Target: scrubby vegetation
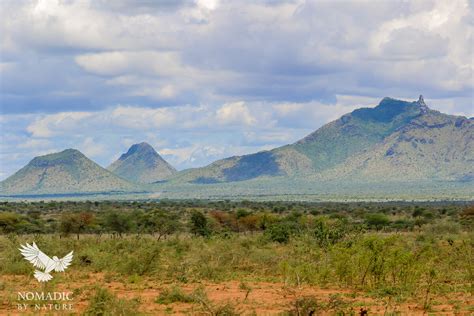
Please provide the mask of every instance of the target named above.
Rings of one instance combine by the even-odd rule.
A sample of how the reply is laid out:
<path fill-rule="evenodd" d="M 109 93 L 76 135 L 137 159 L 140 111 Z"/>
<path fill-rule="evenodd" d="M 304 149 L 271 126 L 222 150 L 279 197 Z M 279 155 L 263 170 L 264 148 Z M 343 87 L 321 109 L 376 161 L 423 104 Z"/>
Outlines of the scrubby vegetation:
<path fill-rule="evenodd" d="M 98 287 L 91 298 L 90 303 L 87 309 L 83 314 L 87 316 L 130 315 L 140 315 L 137 311 L 137 307 L 139 303 L 137 300 L 126 300 L 118 298 L 107 290 L 103 288 Z"/>
<path fill-rule="evenodd" d="M 20 243 L 35 241 L 45 253 L 64 254 L 73 249 L 75 258 L 71 272 L 102 273 L 124 279 L 131 284 L 151 279 L 181 284 L 239 281 L 246 300 L 253 289 L 246 282 L 259 281 L 280 282 L 290 286 L 313 286 L 346 289 L 363 292 L 372 297 L 389 298 L 397 302 L 416 301 L 422 308 L 429 310 L 436 297 L 453 293 L 471 293 L 473 289 L 473 230 L 474 206 L 466 203 L 356 203 L 350 204 L 332 203 L 234 202 L 227 201 L 215 202 L 189 201 L 181 202 L 164 201 L 160 202 L 62 202 L 4 203 L 0 205 L 0 274 L 5 275 L 31 275 L 31 265 L 23 259 L 17 249 Z M 238 313 L 233 306 L 216 304 L 198 293 L 186 293 L 175 286 L 166 289 L 156 296 L 155 302 L 161 304 L 180 302 L 200 305 L 202 311 L 224 309 L 231 313 Z M 311 297 L 301 297 L 288 307 L 288 313 L 297 315 L 313 309 L 334 310 L 337 302 L 323 302 Z M 103 300 L 114 300 L 115 307 L 128 306 L 101 288 L 92 293 L 88 311 L 99 311 Z"/>

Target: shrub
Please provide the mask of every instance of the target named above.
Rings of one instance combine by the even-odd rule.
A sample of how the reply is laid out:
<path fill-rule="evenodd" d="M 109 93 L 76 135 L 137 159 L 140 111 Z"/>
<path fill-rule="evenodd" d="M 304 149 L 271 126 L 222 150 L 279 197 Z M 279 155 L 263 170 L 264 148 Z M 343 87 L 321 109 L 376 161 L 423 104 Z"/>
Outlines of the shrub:
<path fill-rule="evenodd" d="M 384 214 L 380 213 L 376 213 L 374 214 L 370 214 L 366 215 L 365 222 L 369 227 L 375 228 L 378 230 L 382 229 L 384 227 L 389 225 L 390 221 L 388 217 Z"/>
<path fill-rule="evenodd" d="M 392 227 L 397 230 L 406 229 L 412 229 L 414 226 L 414 221 L 403 219 L 398 219 L 391 224 L 391 228 Z"/>
<path fill-rule="evenodd" d="M 9 212 L 3 212 L 1 213 L 0 214 L 0 232 L 4 233 L 8 233 L 16 231 L 18 227 L 22 220 L 22 216 L 21 215 Z"/>
<path fill-rule="evenodd" d="M 138 225 L 141 232 L 144 232 L 157 235 L 159 240 L 163 237 L 170 235 L 178 231 L 180 228 L 179 215 L 171 213 L 160 210 L 154 211 L 147 214 L 142 218 L 140 220 Z"/>
<path fill-rule="evenodd" d="M 331 223 L 320 218 L 316 221 L 314 231 L 314 236 L 319 245 L 323 247 L 334 244 L 345 237 L 348 232 L 347 226 L 343 220 L 338 220 Z"/>
<path fill-rule="evenodd" d="M 158 297 L 157 296 L 156 302 L 160 304 L 170 304 L 176 302 L 188 303 L 192 303 L 196 300 L 190 295 L 184 293 L 181 288 L 175 286 L 170 289 L 166 289 L 162 291 Z"/>
<path fill-rule="evenodd" d="M 242 314 L 238 311 L 237 311 L 235 307 L 232 303 L 228 302 L 223 304 L 213 306 L 210 312 L 212 314 L 210 315 L 219 316 L 237 316 Z"/>
<path fill-rule="evenodd" d="M 251 215 L 249 214 L 253 214 L 251 212 L 245 209 L 241 208 L 239 208 L 238 210 L 237 208 L 236 215 L 237 219 L 238 219 Z"/>
<path fill-rule="evenodd" d="M 289 242 L 290 238 L 291 227 L 285 223 L 278 223 L 269 227 L 265 232 L 265 234 L 269 237 L 271 241 L 282 243 L 286 243 Z"/>
<path fill-rule="evenodd" d="M 295 300 L 293 304 L 293 308 L 287 313 L 292 316 L 297 316 L 316 315 L 316 313 L 320 310 L 322 306 L 321 305 L 314 296 L 305 296 L 299 298 Z"/>
<path fill-rule="evenodd" d="M 98 287 L 95 292 L 94 296 L 91 298 L 90 303 L 87 309 L 84 313 L 84 315 L 91 316 L 98 316 L 131 315 L 140 315 L 137 310 L 139 303 L 137 299 L 130 300 L 120 299 L 111 293 L 106 289 Z"/>
<path fill-rule="evenodd" d="M 191 215 L 191 232 L 196 235 L 201 235 L 199 236 L 207 237 L 209 236 L 211 232 L 209 228 L 208 221 L 205 215 L 202 213 L 198 211 L 194 211 Z"/>

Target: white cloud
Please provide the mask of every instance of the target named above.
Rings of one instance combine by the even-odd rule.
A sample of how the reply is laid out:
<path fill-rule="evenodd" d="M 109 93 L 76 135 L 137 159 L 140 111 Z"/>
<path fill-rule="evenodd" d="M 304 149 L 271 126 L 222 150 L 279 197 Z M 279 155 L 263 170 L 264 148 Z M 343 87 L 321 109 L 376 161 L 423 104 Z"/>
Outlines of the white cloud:
<path fill-rule="evenodd" d="M 76 63 L 87 71 L 96 74 L 110 76 L 119 76 L 127 74 L 134 74 L 166 76 L 179 76 L 186 75 L 188 70 L 182 65 L 177 54 L 170 52 L 146 51 L 114 51 L 110 52 L 89 54 L 80 55 L 75 58 Z"/>
<path fill-rule="evenodd" d="M 386 59 L 390 61 L 382 64 L 381 71 L 375 72 L 380 76 L 384 76 L 399 82 L 404 81 L 411 84 L 419 85 L 421 81 L 423 86 L 430 85 L 442 90 L 459 91 L 465 89 L 473 89 L 474 85 L 472 78 L 474 66 L 472 62 L 472 48 L 473 32 L 472 25 L 466 22 L 472 18 L 472 11 L 467 1 L 444 1 L 440 0 L 428 2 L 412 14 L 384 21 L 370 39 L 370 50 L 379 59 Z M 390 59 L 399 59 L 398 63 Z"/>
<path fill-rule="evenodd" d="M 173 165 L 184 167 L 192 167 L 205 165 L 223 157 L 230 153 L 235 154 L 235 147 L 231 145 L 222 145 L 218 146 L 210 144 L 207 142 L 200 142 L 189 146 L 177 148 L 170 148 L 168 147 L 160 149 L 159 152 L 161 154 Z"/>
<path fill-rule="evenodd" d="M 209 142 L 203 141 L 189 146 L 178 148 L 163 148 L 159 150 L 161 155 L 174 166 L 179 166 L 180 169 L 207 165 L 219 159 L 226 158 L 231 156 L 240 155 L 271 149 L 271 146 L 258 144 L 253 146 L 226 144 L 221 144 L 217 146 Z"/>
<path fill-rule="evenodd" d="M 294 127 L 314 129 L 315 126 L 320 126 L 328 122 L 335 120 L 344 114 L 348 113 L 357 108 L 361 107 L 361 98 L 348 96 L 337 96 L 337 104 L 325 104 L 318 102 L 296 103 L 283 103 L 273 105 L 278 125 L 285 126 L 289 128 Z M 362 102 L 366 105 L 375 106 L 379 101 L 372 102 L 374 103 Z M 353 101 L 349 103 L 348 98 Z"/>
<path fill-rule="evenodd" d="M 156 129 L 160 129 L 172 126 L 176 123 L 176 112 L 180 112 L 180 108 L 162 108 L 154 109 L 138 107 L 124 106 L 118 106 L 110 112 L 112 124 L 122 127 L 144 130 L 155 128 Z"/>
<path fill-rule="evenodd" d="M 217 7 L 219 3 L 219 0 L 197 0 L 196 2 L 198 6 L 198 7 L 207 9 L 208 10 L 215 10 Z"/>
<path fill-rule="evenodd" d="M 271 130 L 266 131 L 259 131 L 257 132 L 253 131 L 249 131 L 244 133 L 245 141 L 250 144 L 260 144 L 264 145 L 277 144 L 281 145 L 282 144 L 294 142 L 296 138 L 291 131 L 287 130 L 276 130 L 278 131 Z"/>
<path fill-rule="evenodd" d="M 66 89 L 58 89 L 57 85 L 71 83 L 70 89 L 78 90 L 90 100 L 104 99 L 90 104 L 97 108 L 122 102 L 121 98 L 133 97 L 141 102 L 172 101 L 176 104 L 226 103 L 243 100 L 302 102 L 331 99 L 338 94 L 358 94 L 369 96 L 402 95 L 406 97 L 416 95 L 422 88 L 425 94 L 444 97 L 472 89 L 472 23 L 472 9 L 467 0 L 451 1 L 438 0 L 409 2 L 401 1 L 343 2 L 311 1 L 251 2 L 210 0 L 144 3 L 121 1 L 42 1 L 32 2 L 2 2 L 4 12 L 13 12 L 0 21 L 2 51 L 7 58 L 20 65 L 20 69 L 5 71 L 7 77 L 16 77 L 17 85 L 24 84 L 23 70 L 44 72 L 44 69 L 31 69 L 37 58 L 41 61 L 62 60 L 67 67 L 54 69 L 67 79 L 47 88 L 62 91 L 65 98 L 70 97 Z M 53 91 L 45 91 L 48 96 L 54 95 Z"/>
<path fill-rule="evenodd" d="M 176 87 L 170 84 L 169 84 L 160 88 L 159 92 L 159 96 L 163 98 L 171 98 L 175 97 L 178 93 L 179 92 Z"/>
<path fill-rule="evenodd" d="M 30 139 L 29 139 L 25 142 L 20 144 L 19 147 L 22 148 L 31 149 L 35 149 L 49 147 L 52 145 L 52 142 L 46 139 L 40 139 L 32 138 Z"/>
<path fill-rule="evenodd" d="M 176 130 L 181 129 L 189 130 L 203 128 L 212 130 L 238 126 L 250 126 L 255 124 L 257 120 L 245 102 L 236 102 L 222 105 L 221 107 L 202 106 L 196 107 L 186 105 L 162 108 L 150 108 L 124 105 L 120 105 L 96 112 L 64 112 L 40 115 L 27 125 L 26 130 L 34 137 L 42 137 L 46 138 L 61 135 L 80 134 L 84 135 L 91 132 L 109 131 L 119 129 L 128 131 L 133 130 L 145 132 L 150 131 Z M 267 113 L 256 113 L 264 120 Z M 263 111 L 262 107 L 257 106 L 256 111 Z"/>
<path fill-rule="evenodd" d="M 27 127 L 27 131 L 31 133 L 35 137 L 49 137 L 54 136 L 56 131 L 60 131 L 63 133 L 70 131 L 81 129 L 81 122 L 90 117 L 94 114 L 85 112 L 62 112 L 56 114 L 46 115 L 37 119 Z"/>
<path fill-rule="evenodd" d="M 256 119 L 252 115 L 249 109 L 244 102 L 235 102 L 233 103 L 229 103 L 225 104 L 217 110 L 216 115 L 217 123 L 223 125 L 253 125 L 256 123 Z"/>
<path fill-rule="evenodd" d="M 93 7 L 96 1 L 75 1 L 39 0 L 27 2 L 10 2 L 2 1 L 3 9 L 13 13 L 3 17 L 5 21 L 0 26 L 3 34 L 7 34 L 2 41 L 2 46 L 12 52 L 20 50 L 22 46 L 32 46 L 38 49 L 64 48 L 83 49 L 118 49 L 160 47 L 174 47 L 177 39 L 161 31 L 167 28 L 174 17 L 170 16 L 159 17 L 147 14 L 128 15 L 106 10 L 97 10 Z"/>
<path fill-rule="evenodd" d="M 93 137 L 86 137 L 82 143 L 79 147 L 80 150 L 87 156 L 92 157 L 96 157 L 102 155 L 106 153 L 106 149 L 104 145 L 102 144 L 96 143 Z"/>

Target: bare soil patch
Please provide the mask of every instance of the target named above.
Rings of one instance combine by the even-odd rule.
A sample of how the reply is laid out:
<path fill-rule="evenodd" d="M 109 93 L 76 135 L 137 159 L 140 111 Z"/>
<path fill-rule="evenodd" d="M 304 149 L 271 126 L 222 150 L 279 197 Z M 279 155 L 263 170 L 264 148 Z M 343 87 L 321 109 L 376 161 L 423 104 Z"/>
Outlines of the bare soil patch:
<path fill-rule="evenodd" d="M 446 296 L 439 296 L 434 298 L 428 310 L 423 309 L 421 302 L 412 301 L 397 302 L 389 298 L 374 298 L 366 293 L 336 288 L 324 288 L 313 286 L 290 286 L 284 283 L 272 282 L 243 282 L 236 280 L 218 283 L 209 282 L 195 283 L 172 283 L 149 279 L 141 279 L 137 282 L 130 282 L 130 280 L 101 273 L 91 274 L 66 274 L 59 276 L 56 282 L 44 285 L 39 283 L 31 276 L 1 276 L 0 301 L 0 315 L 61 314 L 72 314 L 69 312 L 56 312 L 46 311 L 38 312 L 31 309 L 27 312 L 19 312 L 17 308 L 17 291 L 70 291 L 74 293 L 74 309 L 73 314 L 80 314 L 86 310 L 88 305 L 91 294 L 97 286 L 107 289 L 119 298 L 130 300 L 138 300 L 140 313 L 151 315 L 210 315 L 209 309 L 200 302 L 187 303 L 175 302 L 168 304 L 161 304 L 157 302 L 157 297 L 165 290 L 178 287 L 182 292 L 190 295 L 199 287 L 206 293 L 208 300 L 212 306 L 230 305 L 237 314 L 248 315 L 284 315 L 295 308 L 295 302 L 304 298 L 310 298 L 320 303 L 321 308 L 315 311 L 315 315 L 331 315 L 340 310 L 359 315 L 361 310 L 366 310 L 369 315 L 385 315 L 389 313 L 405 315 L 468 315 L 472 312 L 468 309 L 474 305 L 473 297 L 466 293 L 451 293 Z"/>

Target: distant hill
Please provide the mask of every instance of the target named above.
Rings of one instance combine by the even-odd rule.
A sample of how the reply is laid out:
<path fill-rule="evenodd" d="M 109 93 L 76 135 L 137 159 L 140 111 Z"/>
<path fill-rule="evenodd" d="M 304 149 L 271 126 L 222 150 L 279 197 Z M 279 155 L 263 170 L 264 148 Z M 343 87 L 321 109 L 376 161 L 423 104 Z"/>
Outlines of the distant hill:
<path fill-rule="evenodd" d="M 80 151 L 73 149 L 68 149 L 61 152 L 37 157 L 32 160 L 24 167 L 10 177 L 0 183 L 0 194 L 54 194 L 73 193 L 96 192 L 125 191 L 135 189 L 134 185 L 108 171 L 86 157 Z"/>
<path fill-rule="evenodd" d="M 152 146 L 145 142 L 132 145 L 127 152 L 121 155 L 119 159 L 110 165 L 107 169 L 117 175 L 132 182 L 141 183 L 152 183 L 167 179 L 177 172 L 177 171 L 156 152 Z"/>
<path fill-rule="evenodd" d="M 232 157 L 217 161 L 205 167 L 187 170 L 177 174 L 173 181 L 205 184 L 238 181 L 279 176 L 297 178 L 332 179 L 351 181 L 356 179 L 362 181 L 375 178 L 387 180 L 388 175 L 398 180 L 406 180 L 415 179 L 420 180 L 433 179 L 466 181 L 473 178 L 473 143 L 474 133 L 473 120 L 462 117 L 451 116 L 429 109 L 420 95 L 419 101 L 409 102 L 385 97 L 375 108 L 361 108 L 323 126 L 298 142 L 271 150 L 248 155 Z"/>

